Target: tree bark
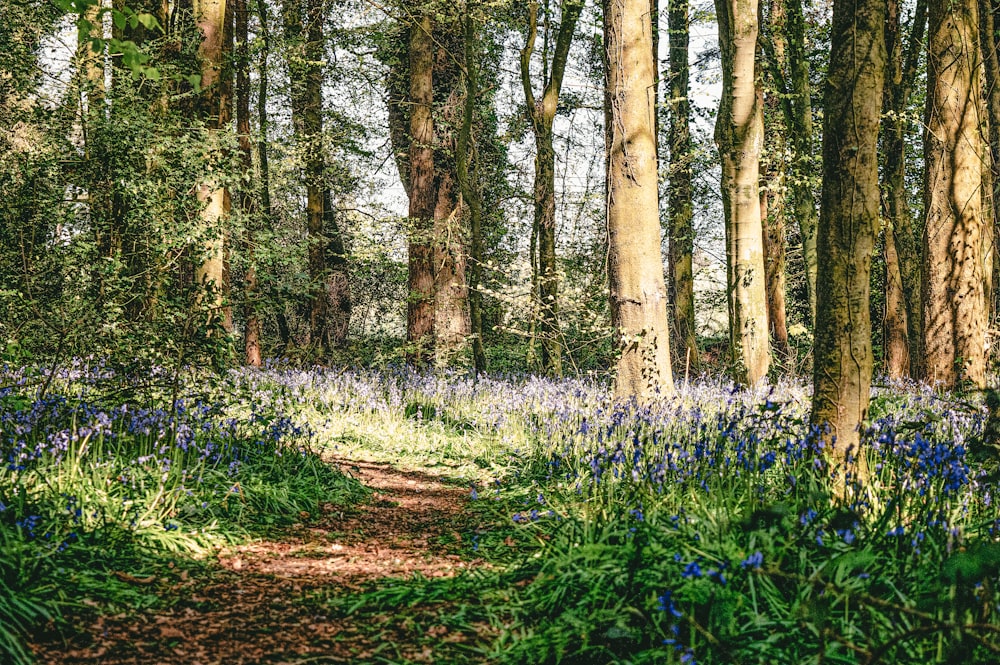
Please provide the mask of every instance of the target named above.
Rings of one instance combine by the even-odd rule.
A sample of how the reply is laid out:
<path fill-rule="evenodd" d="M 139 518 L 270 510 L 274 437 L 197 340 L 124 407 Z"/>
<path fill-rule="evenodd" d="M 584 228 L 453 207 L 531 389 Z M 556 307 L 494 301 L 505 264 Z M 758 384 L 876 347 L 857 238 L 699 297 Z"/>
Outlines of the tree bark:
<path fill-rule="evenodd" d="M 436 49 L 433 77 L 435 108 L 435 130 L 434 161 L 436 197 L 433 228 L 434 282 L 434 363 L 440 367 L 450 366 L 467 351 L 471 328 L 466 270 L 468 241 L 466 223 L 467 212 L 458 181 L 456 156 L 458 139 L 464 118 L 465 96 L 462 80 L 464 69 L 464 29 L 459 12 L 453 11 L 440 17 L 435 43 Z"/>
<path fill-rule="evenodd" d="M 244 217 L 244 224 L 246 229 L 245 246 L 247 266 L 244 284 L 245 311 L 244 360 L 247 365 L 258 367 L 262 365 L 261 348 L 262 329 L 258 311 L 259 287 L 255 262 L 255 244 L 254 230 L 258 209 L 253 192 L 249 187 L 252 177 L 252 145 L 250 124 L 249 29 L 249 9 L 246 0 L 234 0 L 235 26 L 235 38 L 234 51 L 236 120 L 239 150 L 244 183 L 239 194 L 239 205 Z"/>
<path fill-rule="evenodd" d="M 195 282 L 205 290 L 199 303 L 209 311 L 209 323 L 222 325 L 227 331 L 231 329 L 231 315 L 227 315 L 225 292 L 227 285 L 225 259 L 226 232 L 225 225 L 231 206 L 228 188 L 209 177 L 197 187 L 197 197 L 202 206 L 200 217 L 201 248 L 194 274 Z M 205 120 L 208 142 L 218 144 L 220 130 L 224 128 L 231 117 L 229 89 L 222 72 L 228 51 L 227 37 L 232 35 L 227 29 L 227 0 L 195 0 L 193 8 L 198 28 L 203 35 L 198 50 L 198 56 L 201 63 L 201 96 L 199 102 L 200 115 Z"/>
<path fill-rule="evenodd" d="M 753 385 L 766 377 L 770 360 L 768 339 L 764 257 L 759 195 L 759 162 L 763 138 L 762 113 L 757 74 L 758 0 L 717 0 L 716 5 L 719 27 L 719 40 L 722 57 L 723 87 L 715 133 L 722 164 L 722 192 L 726 231 L 730 344 L 734 379 Z"/>
<path fill-rule="evenodd" d="M 887 75 L 884 106 L 886 121 L 883 127 L 884 178 L 882 186 L 886 225 L 884 238 L 886 261 L 886 308 L 884 325 L 885 347 L 885 371 L 890 377 L 919 376 L 921 328 L 920 289 L 920 262 L 906 188 L 906 142 L 909 124 L 906 118 L 926 22 L 926 0 L 920 0 L 916 6 L 909 40 L 904 55 L 902 42 L 899 0 L 888 0 L 885 33 L 887 53 Z"/>
<path fill-rule="evenodd" d="M 786 300 L 786 277 L 785 209 L 786 187 L 785 159 L 787 127 L 783 113 L 778 80 L 772 80 L 769 88 L 762 91 L 762 105 L 764 121 L 764 152 L 760 196 L 760 213 L 763 229 L 768 327 L 777 355 L 784 361 L 791 359 L 787 327 Z M 765 56 L 774 59 L 771 69 L 782 67 L 786 59 L 785 35 L 786 31 L 785 8 L 782 0 L 769 0 L 767 7 L 767 38 L 770 45 Z"/>
<path fill-rule="evenodd" d="M 673 304 L 673 338 L 684 365 L 696 373 L 700 370 L 700 360 L 695 331 L 695 314 L 693 284 L 693 256 L 694 244 L 691 161 L 693 152 L 690 128 L 689 74 L 688 58 L 689 40 L 689 0 L 669 0 L 668 9 L 669 41 L 669 98 L 670 120 L 669 134 L 668 209 L 670 284 L 670 300 Z"/>
<path fill-rule="evenodd" d="M 435 364 L 440 367 L 451 366 L 466 346 L 471 327 L 468 309 L 468 292 L 465 273 L 466 260 L 463 204 L 451 159 L 436 159 L 434 163 L 440 167 L 448 165 L 437 174 L 437 198 L 434 214 L 434 337 Z M 443 148 L 453 154 L 454 146 L 449 145 Z"/>
<path fill-rule="evenodd" d="M 991 275 L 991 292 L 988 301 L 992 320 L 1000 309 L 998 274 L 1000 270 L 1000 252 L 996 252 L 996 240 L 997 230 L 1000 226 L 1000 56 L 997 51 L 1000 37 L 997 33 L 996 17 L 1000 14 L 1000 3 L 996 0 L 979 0 L 981 27 L 982 48 L 985 67 L 985 97 L 988 127 L 990 168 L 984 172 L 988 174 L 989 186 L 985 191 L 989 194 L 989 210 L 991 214 L 987 218 L 987 225 L 990 231 L 989 255 L 992 260 L 986 264 L 985 270 Z"/>
<path fill-rule="evenodd" d="M 522 87 L 524 93 L 526 114 L 531 124 L 536 146 L 534 192 L 534 223 L 537 234 L 537 252 L 538 284 L 536 297 L 539 311 L 538 333 L 541 338 L 541 365 L 543 373 L 553 376 L 561 376 L 562 346 L 558 315 L 558 295 L 559 289 L 555 245 L 556 216 L 555 193 L 555 157 L 553 127 L 570 48 L 583 4 L 580 0 L 563 0 L 560 4 L 560 23 L 551 62 L 543 62 L 543 94 L 540 100 L 535 99 L 530 68 L 538 30 L 538 1 L 532 0 L 528 5 L 528 22 L 527 39 L 520 58 Z M 543 59 L 547 59 L 547 53 L 543 53 Z"/>
<path fill-rule="evenodd" d="M 813 175 L 817 169 L 813 159 L 814 138 L 809 70 L 805 40 L 805 23 L 801 0 L 785 0 L 788 55 L 788 66 L 790 82 L 787 90 L 790 94 L 789 115 L 785 118 L 793 156 L 790 186 L 794 213 L 799 225 L 812 323 L 816 324 L 817 248 L 817 208 L 813 192 Z"/>
<path fill-rule="evenodd" d="M 434 327 L 434 303 L 433 224 L 436 202 L 434 155 L 433 82 L 434 47 L 431 18 L 426 15 L 417 19 L 410 28 L 409 47 L 409 93 L 410 111 L 407 177 L 409 184 L 408 296 L 407 323 L 408 361 L 418 365 L 426 363 L 433 353 Z"/>
<path fill-rule="evenodd" d="M 351 300 L 343 239 L 337 227 L 330 191 L 325 178 L 326 163 L 323 134 L 323 66 L 325 50 L 323 27 L 324 13 L 322 0 L 284 0 L 283 7 L 285 33 L 291 49 L 288 62 L 293 125 L 297 144 L 304 154 L 304 173 L 307 197 L 306 207 L 310 287 L 309 298 L 309 319 L 310 341 L 322 357 L 332 348 L 342 346 L 346 340 L 351 307 Z"/>
<path fill-rule="evenodd" d="M 870 314 L 870 281 L 871 259 L 879 222 L 879 198 L 877 144 L 886 60 L 884 27 L 887 9 L 884 0 L 834 0 L 831 36 L 831 53 L 824 101 L 823 152 L 823 192 L 818 237 L 819 283 L 815 347 L 812 422 L 825 430 L 826 454 L 841 464 L 858 451 L 859 428 L 867 414 L 873 363 Z M 861 456 L 852 469 L 862 481 L 868 476 Z"/>
<path fill-rule="evenodd" d="M 478 375 L 486 370 L 486 359 L 483 336 L 481 275 L 483 260 L 483 238 L 482 231 L 483 203 L 478 166 L 470 167 L 473 161 L 471 147 L 476 106 L 479 102 L 479 59 L 478 38 L 475 21 L 467 3 L 463 18 L 464 31 L 465 81 L 465 97 L 461 127 L 456 142 L 456 174 L 463 197 L 469 209 L 469 222 L 471 241 L 468 276 L 469 304 L 471 335 L 474 369 Z"/>
<path fill-rule="evenodd" d="M 269 86 L 269 77 L 268 73 L 270 46 L 270 31 L 266 0 L 255 0 L 259 23 L 259 29 L 261 40 L 261 47 L 258 54 L 258 96 L 257 100 L 258 140 L 257 146 L 259 177 L 259 193 L 261 224 L 264 228 L 271 229 L 273 216 L 270 192 L 270 177 L 268 144 L 269 130 L 268 104 Z M 279 309 L 275 315 L 281 343 L 280 353 L 285 353 L 291 340 L 289 327 L 283 311 Z M 255 279 L 260 280 L 255 269 Z"/>
<path fill-rule="evenodd" d="M 615 396 L 648 399 L 673 392 L 669 345 L 669 324 L 666 311 L 666 294 L 660 250 L 657 169 L 654 129 L 653 84 L 653 64 L 648 0 L 603 0 L 606 89 L 607 212 L 609 245 L 608 262 L 612 320 L 620 345 L 615 384 Z"/>
<path fill-rule="evenodd" d="M 972 0 L 951 0 L 928 5 L 928 87 L 924 141 L 925 161 L 925 220 L 921 298 L 923 302 L 923 379 L 950 389 L 968 383 L 980 388 L 985 385 L 985 341 L 987 310 L 985 299 L 983 253 L 984 226 L 982 193 L 984 149 L 980 128 L 982 106 L 978 4 Z"/>

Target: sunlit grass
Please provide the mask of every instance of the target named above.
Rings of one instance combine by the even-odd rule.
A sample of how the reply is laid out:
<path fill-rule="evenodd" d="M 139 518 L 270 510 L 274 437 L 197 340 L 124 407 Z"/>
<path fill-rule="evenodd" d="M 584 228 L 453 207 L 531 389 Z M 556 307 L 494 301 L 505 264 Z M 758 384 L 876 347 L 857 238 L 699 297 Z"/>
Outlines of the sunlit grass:
<path fill-rule="evenodd" d="M 186 395 L 182 406 L 153 417 L 150 427 L 134 427 L 134 411 L 111 416 L 109 429 L 94 426 L 96 415 L 67 406 L 88 401 L 86 377 L 67 376 L 54 383 L 51 395 L 72 394 L 63 406 L 38 405 L 29 390 L 11 389 L 2 397 L 5 413 L 34 416 L 32 431 L 5 438 L 5 452 L 31 453 L 0 478 L 1 523 L 22 550 L 57 561 L 61 549 L 97 548 L 111 540 L 154 551 L 196 551 L 239 529 L 264 528 L 320 500 L 355 501 L 360 491 L 321 461 L 332 456 L 426 470 L 467 487 L 479 526 L 462 537 L 470 555 L 490 561 L 488 572 L 447 581 L 391 581 L 358 598 L 332 600 L 339 612 L 385 612 L 394 598 L 408 596 L 433 605 L 445 624 L 475 635 L 459 651 L 468 662 L 772 663 L 777 662 L 990 662 L 1000 642 L 998 512 L 994 502 L 997 461 L 987 455 L 973 462 L 967 451 L 982 443 L 986 412 L 980 403 L 902 386 L 875 396 L 870 427 L 861 435 L 873 477 L 847 494 L 835 492 L 817 433 L 808 426 L 808 394 L 802 383 L 788 382 L 747 393 L 717 380 L 700 380 L 653 404 L 616 403 L 601 383 L 582 380 L 552 381 L 528 377 L 478 378 L 456 373 L 422 374 L 407 370 L 321 370 L 274 366 L 211 378 L 199 401 Z M 22 589 L 44 588 L 47 566 L 2 578 Z M 23 623 L 38 620 L 48 605 L 16 609 Z M 184 377 L 187 386 L 203 380 L 195 371 Z"/>

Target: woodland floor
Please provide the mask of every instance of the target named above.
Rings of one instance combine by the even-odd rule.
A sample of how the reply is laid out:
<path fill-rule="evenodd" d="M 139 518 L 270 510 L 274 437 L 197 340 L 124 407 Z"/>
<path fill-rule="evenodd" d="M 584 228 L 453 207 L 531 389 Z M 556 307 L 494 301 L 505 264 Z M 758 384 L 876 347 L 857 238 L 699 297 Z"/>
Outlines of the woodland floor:
<path fill-rule="evenodd" d="M 38 663 L 169 664 L 195 665 L 269 663 L 446 663 L 470 660 L 449 655 L 453 651 L 465 653 L 491 638 L 488 624 L 472 621 L 460 627 L 436 623 L 441 610 L 434 602 L 402 603 L 399 612 L 383 606 L 379 611 L 358 613 L 343 610 L 359 593 L 395 579 L 412 579 L 415 574 L 428 578 L 448 577 L 485 563 L 470 557 L 468 534 L 474 526 L 464 508 L 470 491 L 423 472 L 400 470 L 386 464 L 338 459 L 333 461 L 376 492 L 368 501 L 345 509 L 327 504 L 316 515 L 302 514 L 299 525 L 273 533 L 271 537 L 221 550 L 211 565 L 167 568 L 165 576 L 136 577 L 123 570 L 115 573 L 119 580 L 146 588 L 160 597 L 153 609 L 124 611 L 109 617 L 83 607 L 78 616 L 66 616 L 70 625 L 37 638 L 33 645 Z"/>

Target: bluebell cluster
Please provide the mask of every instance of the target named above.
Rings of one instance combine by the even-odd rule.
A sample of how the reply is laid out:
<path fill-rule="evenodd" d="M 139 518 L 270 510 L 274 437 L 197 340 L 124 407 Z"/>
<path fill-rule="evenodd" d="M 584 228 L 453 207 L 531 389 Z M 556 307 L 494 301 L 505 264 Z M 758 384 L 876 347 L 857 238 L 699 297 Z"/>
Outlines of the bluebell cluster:
<path fill-rule="evenodd" d="M 62 495 L 67 507 L 61 514 L 52 506 L 40 509 L 41 495 L 59 488 L 52 483 L 65 474 L 60 469 L 82 467 L 107 469 L 108 485 L 100 490 L 119 504 L 107 518 L 135 527 L 142 517 L 148 518 L 150 506 L 142 507 L 149 486 L 170 481 L 169 492 L 191 495 L 207 469 L 217 470 L 236 482 L 243 464 L 253 458 L 301 452 L 299 446 L 313 434 L 309 428 L 297 422 L 277 391 L 261 390 L 255 393 L 234 391 L 201 398 L 181 398 L 158 405 L 123 402 L 113 396 L 105 400 L 101 389 L 108 381 L 121 379 L 102 363 L 75 361 L 67 368 L 56 369 L 51 377 L 36 368 L 0 368 L 0 489 L 0 527 L 16 528 L 26 540 L 54 540 L 54 547 L 60 551 L 78 540 L 80 533 L 98 523 L 100 514 L 75 496 Z M 162 528 L 169 531 L 179 528 L 176 522 L 164 518 Z M 46 385 L 47 392 L 39 397 L 39 386 Z"/>

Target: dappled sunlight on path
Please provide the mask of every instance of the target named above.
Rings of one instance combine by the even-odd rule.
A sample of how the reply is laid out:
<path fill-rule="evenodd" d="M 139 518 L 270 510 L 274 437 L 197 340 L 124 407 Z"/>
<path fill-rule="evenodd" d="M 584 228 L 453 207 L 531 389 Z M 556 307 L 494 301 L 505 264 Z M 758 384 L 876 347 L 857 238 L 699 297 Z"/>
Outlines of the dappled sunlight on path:
<path fill-rule="evenodd" d="M 218 567 L 190 576 L 185 572 L 147 582 L 167 601 L 168 608 L 106 617 L 70 617 L 74 629 L 35 644 L 38 663 L 182 664 L 370 662 L 378 652 L 391 661 L 435 662 L 434 654 L 413 633 L 414 625 L 395 625 L 389 616 L 376 644 L 369 626 L 356 626 L 352 616 L 333 616 L 326 603 L 329 598 L 349 594 L 386 578 L 407 578 L 416 573 L 429 578 L 451 576 L 479 562 L 467 559 L 469 518 L 462 510 L 469 491 L 443 483 L 441 479 L 418 471 L 401 471 L 384 464 L 336 459 L 332 461 L 376 491 L 367 503 L 344 508 L 330 504 L 320 505 L 317 514 L 302 513 L 300 524 L 281 533 L 282 537 L 229 547 L 217 553 Z M 475 636 L 452 635 L 454 642 Z M 383 653 L 390 641 L 392 656 Z"/>

